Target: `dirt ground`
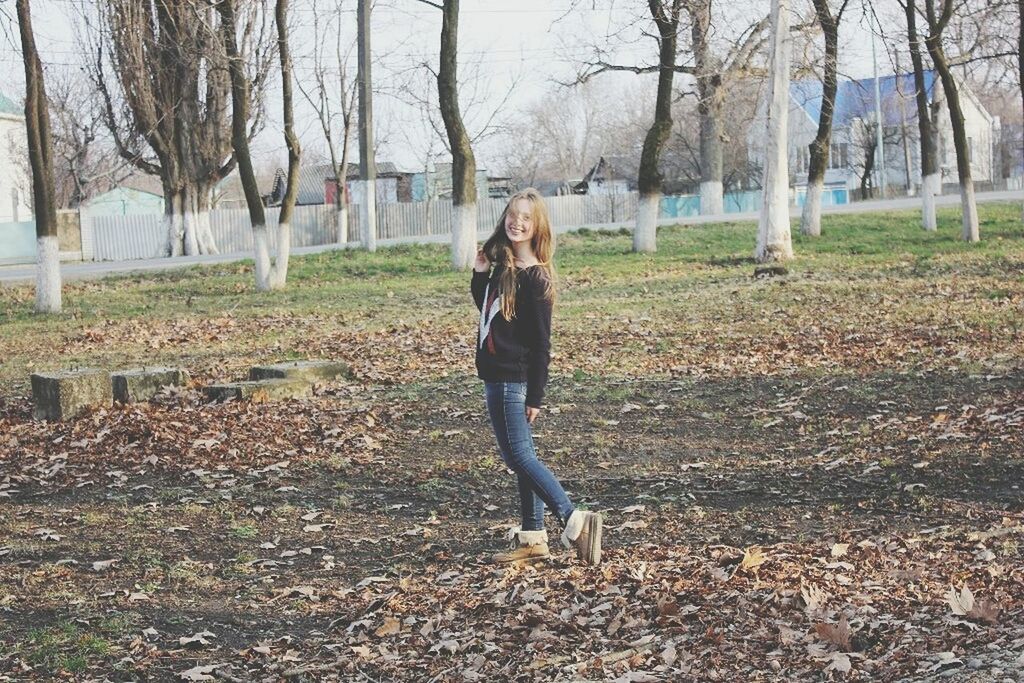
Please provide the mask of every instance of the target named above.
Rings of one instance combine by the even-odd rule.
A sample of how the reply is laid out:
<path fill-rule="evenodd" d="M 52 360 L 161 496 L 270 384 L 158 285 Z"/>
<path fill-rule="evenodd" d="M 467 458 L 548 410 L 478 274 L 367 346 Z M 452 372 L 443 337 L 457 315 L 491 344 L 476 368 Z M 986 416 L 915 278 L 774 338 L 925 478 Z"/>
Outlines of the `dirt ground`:
<path fill-rule="evenodd" d="M 0 507 L 0 680 L 623 680 L 1024 680 L 1024 376 L 922 373 L 658 380 L 556 377 L 535 433 L 538 450 L 562 478 L 575 502 L 605 514 L 605 563 L 583 567 L 566 552 L 535 568 L 496 568 L 485 559 L 504 546 L 516 520 L 514 479 L 501 464 L 484 412 L 480 381 L 466 376 L 395 386 L 337 383 L 322 384 L 311 401 L 209 405 L 192 389 L 161 395 L 153 404 L 118 407 L 54 426 L 33 423 L 25 397 L 0 402 Z"/>

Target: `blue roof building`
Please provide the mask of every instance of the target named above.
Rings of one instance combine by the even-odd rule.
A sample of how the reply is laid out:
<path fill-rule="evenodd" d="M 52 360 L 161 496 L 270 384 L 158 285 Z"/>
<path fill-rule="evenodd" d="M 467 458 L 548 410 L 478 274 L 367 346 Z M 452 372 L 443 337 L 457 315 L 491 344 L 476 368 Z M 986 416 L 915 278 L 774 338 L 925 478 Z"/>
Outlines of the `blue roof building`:
<path fill-rule="evenodd" d="M 834 112 L 830 161 L 825 180 L 826 186 L 859 188 L 865 169 L 865 159 L 876 143 L 879 103 L 883 125 L 883 141 L 885 157 L 885 178 L 889 186 L 911 191 L 920 183 L 920 152 L 915 81 L 912 73 L 879 77 L 880 104 L 876 99 L 874 78 L 838 82 Z M 806 183 L 810 157 L 809 146 L 816 136 L 823 98 L 823 83 L 816 79 L 792 81 L 790 88 L 790 109 L 789 128 L 790 170 L 793 183 L 798 187 Z M 959 88 L 970 150 L 973 179 L 980 182 L 992 180 L 997 167 L 994 147 L 999 137 L 999 118 L 991 116 L 966 84 L 960 83 Z M 957 172 L 951 125 L 940 79 L 934 71 L 926 71 L 924 80 L 927 99 L 936 124 L 940 171 L 944 182 L 957 182 Z M 764 102 L 751 128 L 747 143 L 751 158 L 756 161 L 763 158 Z M 876 154 L 874 180 L 878 181 L 879 161 Z"/>

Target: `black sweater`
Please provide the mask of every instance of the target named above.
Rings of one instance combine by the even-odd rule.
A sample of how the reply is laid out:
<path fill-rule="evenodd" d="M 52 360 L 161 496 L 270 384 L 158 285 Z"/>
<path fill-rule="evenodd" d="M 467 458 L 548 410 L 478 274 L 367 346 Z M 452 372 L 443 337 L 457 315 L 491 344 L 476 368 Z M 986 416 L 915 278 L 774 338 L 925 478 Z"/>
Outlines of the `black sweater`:
<path fill-rule="evenodd" d="M 479 378 L 491 382 L 527 382 L 526 405 L 540 409 L 548 377 L 552 304 L 544 295 L 548 279 L 546 271 L 540 265 L 517 270 L 516 315 L 508 322 L 501 313 L 497 292 L 500 272 L 503 266 L 498 266 L 491 275 L 474 271 L 471 284 L 471 290 L 476 305 L 483 313 L 477 339 L 476 362 Z M 483 311 L 486 290 L 487 310 Z"/>

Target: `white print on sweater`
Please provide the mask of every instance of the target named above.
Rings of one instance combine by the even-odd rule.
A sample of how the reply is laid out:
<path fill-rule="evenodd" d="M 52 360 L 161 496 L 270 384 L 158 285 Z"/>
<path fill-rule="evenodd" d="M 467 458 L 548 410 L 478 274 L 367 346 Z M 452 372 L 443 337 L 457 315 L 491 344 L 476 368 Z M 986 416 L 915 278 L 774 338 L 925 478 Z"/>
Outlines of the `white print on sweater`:
<path fill-rule="evenodd" d="M 485 290 L 483 300 L 484 304 L 481 308 L 480 327 L 479 344 L 479 348 L 483 348 L 490 331 L 491 324 L 501 308 L 501 296 L 496 297 L 488 310 L 487 305 L 489 290 L 489 282 Z"/>

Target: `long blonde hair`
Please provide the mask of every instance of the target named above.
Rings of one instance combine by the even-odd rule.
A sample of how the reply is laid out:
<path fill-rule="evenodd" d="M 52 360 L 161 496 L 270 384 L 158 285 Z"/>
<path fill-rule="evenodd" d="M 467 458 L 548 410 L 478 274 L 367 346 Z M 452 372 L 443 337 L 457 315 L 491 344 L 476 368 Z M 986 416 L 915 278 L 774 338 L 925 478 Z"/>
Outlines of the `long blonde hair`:
<path fill-rule="evenodd" d="M 539 192 L 533 188 L 527 188 L 512 195 L 500 217 L 494 232 L 484 244 L 483 251 L 492 264 L 504 267 L 499 279 L 499 296 L 501 296 L 501 313 L 506 320 L 512 320 L 516 315 L 515 304 L 516 282 L 517 273 L 512 245 L 506 233 L 505 224 L 507 216 L 517 201 L 524 199 L 530 203 L 534 227 L 534 232 L 530 241 L 533 252 L 548 276 L 544 297 L 553 302 L 555 294 L 554 282 L 555 278 L 553 259 L 555 248 L 554 236 L 551 230 L 549 215 L 545 204 Z"/>

